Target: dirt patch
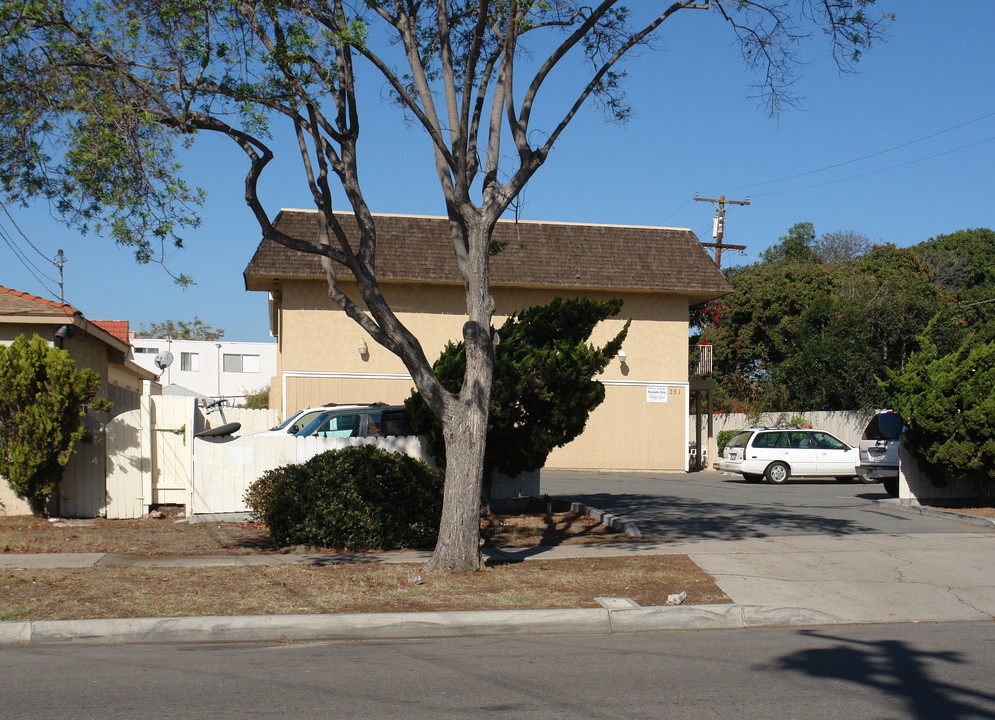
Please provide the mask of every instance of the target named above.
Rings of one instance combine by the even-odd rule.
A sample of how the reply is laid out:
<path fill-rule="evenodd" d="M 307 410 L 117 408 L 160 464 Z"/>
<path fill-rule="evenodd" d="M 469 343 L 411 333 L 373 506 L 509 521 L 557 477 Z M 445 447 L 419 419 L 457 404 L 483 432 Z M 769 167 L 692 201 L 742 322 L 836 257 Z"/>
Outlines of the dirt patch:
<path fill-rule="evenodd" d="M 196 555 L 268 553 L 293 551 L 330 552 L 340 549 L 306 548 L 278 548 L 271 541 L 265 525 L 248 522 L 215 522 L 191 523 L 170 518 L 126 520 L 89 519 L 53 521 L 29 516 L 0 517 L 0 553 L 51 553 L 55 552 L 110 553 L 141 555 Z M 487 545 L 514 547 L 609 542 L 616 543 L 636 540 L 587 516 L 569 512 L 551 514 L 489 515 L 481 519 L 481 534 Z"/>
<path fill-rule="evenodd" d="M 571 512 L 555 512 L 551 514 L 497 514 L 484 516 L 481 520 L 481 535 L 486 545 L 498 547 L 525 547 L 539 545 L 587 544 L 592 543 L 644 542 L 645 538 L 635 538 L 603 524 L 591 517 Z"/>
<path fill-rule="evenodd" d="M 957 513 L 969 514 L 972 515 L 995 519 L 995 507 L 986 506 L 970 507 L 930 506 L 942 510 L 946 510 Z"/>
<path fill-rule="evenodd" d="M 425 573 L 415 564 L 359 564 L 316 566 L 284 565 L 260 567 L 158 568 L 102 567 L 54 570 L 0 570 L 0 620 L 55 620 L 59 619 L 223 615 L 349 613 L 576 608 L 598 607 L 594 597 L 628 597 L 645 606 L 665 604 L 668 595 L 686 591 L 688 605 L 732 602 L 711 579 L 684 554 L 615 558 L 538 560 L 490 567 L 468 574 Z"/>
<path fill-rule="evenodd" d="M 0 552 L 59 553 L 119 553 L 141 555 L 178 555 L 241 554 L 275 551 L 265 527 L 254 523 L 197 523 L 177 522 L 171 518 L 126 520 L 91 519 L 84 521 L 54 521 L 30 516 L 0 517 Z"/>

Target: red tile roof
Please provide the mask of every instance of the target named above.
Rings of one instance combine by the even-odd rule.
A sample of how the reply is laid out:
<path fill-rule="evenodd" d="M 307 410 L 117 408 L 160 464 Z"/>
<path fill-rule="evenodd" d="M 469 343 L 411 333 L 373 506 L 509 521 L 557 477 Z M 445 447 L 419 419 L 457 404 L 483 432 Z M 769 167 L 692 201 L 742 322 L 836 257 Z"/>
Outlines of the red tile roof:
<path fill-rule="evenodd" d="M 62 304 L 42 298 L 23 292 L 0 286 L 0 315 L 34 315 L 57 316 L 65 315 L 70 316 L 80 314 L 78 310 L 67 304 Z"/>
<path fill-rule="evenodd" d="M 628 290 L 687 294 L 693 304 L 730 293 L 730 286 L 693 233 L 689 229 L 519 221 L 498 222 L 492 239 L 504 248 L 491 259 L 491 284 L 495 287 L 541 287 Z M 380 280 L 462 284 L 453 255 L 447 218 L 376 214 L 375 218 L 378 240 L 376 266 Z M 297 252 L 264 238 L 243 274 L 247 290 L 270 290 L 280 280 L 325 278 L 318 255 Z M 294 237 L 313 241 L 318 232 L 318 213 L 304 210 L 282 210 L 275 222 L 277 230 Z M 351 213 L 342 213 L 343 229 L 357 247 L 359 230 Z"/>
<path fill-rule="evenodd" d="M 120 340 L 130 345 L 129 334 L 129 321 L 111 320 L 91 320 L 91 322 Z"/>

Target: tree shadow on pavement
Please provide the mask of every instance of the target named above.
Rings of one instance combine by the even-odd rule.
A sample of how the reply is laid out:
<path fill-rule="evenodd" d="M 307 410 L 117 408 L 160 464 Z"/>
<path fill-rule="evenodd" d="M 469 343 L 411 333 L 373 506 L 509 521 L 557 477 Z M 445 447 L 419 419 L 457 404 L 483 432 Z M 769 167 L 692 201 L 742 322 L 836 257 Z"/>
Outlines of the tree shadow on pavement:
<path fill-rule="evenodd" d="M 687 498 L 663 495 L 592 493 L 571 495 L 572 499 L 592 507 L 609 511 L 635 523 L 644 536 L 662 538 L 744 539 L 789 534 L 817 534 L 842 535 L 875 531 L 861 523 L 805 512 L 796 507 L 781 509 L 768 505 L 760 506 L 692 500 Z"/>
<path fill-rule="evenodd" d="M 962 664 L 968 662 L 957 651 L 931 652 L 919 650 L 908 643 L 894 640 L 862 641 L 815 631 L 801 631 L 809 637 L 838 642 L 834 647 L 802 650 L 779 659 L 779 666 L 785 669 L 803 673 L 816 678 L 827 678 L 850 682 L 876 690 L 905 705 L 901 716 L 921 720 L 995 719 L 995 694 L 938 680 L 930 676 L 928 663 L 947 663 Z"/>

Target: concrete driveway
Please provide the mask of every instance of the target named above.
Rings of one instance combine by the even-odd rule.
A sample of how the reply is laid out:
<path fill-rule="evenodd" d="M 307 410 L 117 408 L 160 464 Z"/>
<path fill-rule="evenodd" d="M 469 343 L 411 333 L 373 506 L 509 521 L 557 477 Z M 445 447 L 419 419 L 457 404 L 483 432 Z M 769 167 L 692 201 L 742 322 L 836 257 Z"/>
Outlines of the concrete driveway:
<path fill-rule="evenodd" d="M 795 535 L 834 535 L 977 532 L 982 528 L 953 518 L 920 515 L 915 509 L 900 506 L 887 496 L 880 484 L 840 483 L 832 479 L 793 479 L 782 485 L 745 483 L 739 476 L 710 471 L 691 473 L 614 473 L 542 470 L 541 491 L 551 496 L 566 497 L 611 512 L 635 523 L 644 535 L 660 539 L 743 539 Z"/>

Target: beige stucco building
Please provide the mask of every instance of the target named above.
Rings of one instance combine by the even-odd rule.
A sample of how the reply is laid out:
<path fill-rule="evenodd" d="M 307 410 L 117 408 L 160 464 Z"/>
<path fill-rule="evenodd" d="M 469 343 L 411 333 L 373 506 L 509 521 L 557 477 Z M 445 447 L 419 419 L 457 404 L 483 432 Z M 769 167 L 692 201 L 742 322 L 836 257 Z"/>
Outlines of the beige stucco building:
<path fill-rule="evenodd" d="M 513 312 L 561 297 L 621 298 L 625 304 L 619 316 L 598 326 L 591 341 L 600 344 L 613 337 L 629 318 L 632 323 L 622 351 L 599 379 L 606 385 L 606 401 L 594 411 L 582 436 L 551 454 L 546 468 L 652 470 L 686 470 L 689 438 L 688 307 L 729 293 L 730 287 L 690 229 L 500 221 L 493 237 L 503 248 L 491 261 L 491 290 L 496 306 L 495 327 Z M 269 292 L 271 330 L 278 339 L 277 373 L 271 387 L 271 407 L 280 408 L 284 415 L 313 404 L 384 401 L 397 404 L 409 396 L 414 385 L 399 358 L 377 344 L 330 299 L 319 257 L 298 252 L 264 239 L 244 272 L 247 290 Z M 464 292 L 449 242 L 448 219 L 439 217 L 378 215 L 377 273 L 385 296 L 395 313 L 420 341 L 429 360 L 434 361 L 448 341 L 460 339 L 465 316 Z M 283 210 L 275 224 L 286 235 L 312 240 L 318 236 L 318 215 L 312 211 Z M 343 271 L 342 288 L 361 306 L 359 293 Z M 355 222 L 344 215 L 343 226 L 355 233 Z"/>

